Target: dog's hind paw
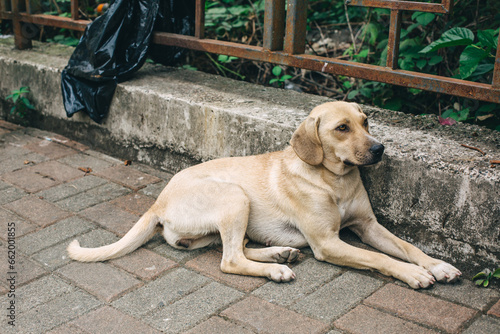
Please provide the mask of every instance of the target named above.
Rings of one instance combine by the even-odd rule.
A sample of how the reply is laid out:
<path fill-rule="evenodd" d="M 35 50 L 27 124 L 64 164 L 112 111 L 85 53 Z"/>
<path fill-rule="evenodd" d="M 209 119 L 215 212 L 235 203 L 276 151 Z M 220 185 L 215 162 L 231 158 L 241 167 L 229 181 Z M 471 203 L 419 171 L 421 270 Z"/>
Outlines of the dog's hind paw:
<path fill-rule="evenodd" d="M 455 282 L 459 279 L 462 274 L 459 270 L 450 264 L 445 262 L 441 262 L 427 269 L 431 272 L 438 282 L 447 283 L 451 283 Z"/>
<path fill-rule="evenodd" d="M 298 259 L 300 252 L 300 250 L 294 248 L 286 247 L 279 247 L 281 248 L 273 257 L 276 261 L 278 263 L 290 263 L 294 262 Z"/>

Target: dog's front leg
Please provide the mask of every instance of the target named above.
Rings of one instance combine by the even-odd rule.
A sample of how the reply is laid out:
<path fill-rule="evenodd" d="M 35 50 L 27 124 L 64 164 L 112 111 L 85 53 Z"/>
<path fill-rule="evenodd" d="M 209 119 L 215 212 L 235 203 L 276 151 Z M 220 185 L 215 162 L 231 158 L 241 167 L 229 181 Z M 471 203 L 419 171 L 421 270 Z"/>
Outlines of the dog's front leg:
<path fill-rule="evenodd" d="M 415 264 L 422 267 L 431 272 L 436 279 L 440 282 L 454 282 L 463 274 L 453 266 L 441 260 L 430 257 L 413 245 L 398 238 L 377 222 L 374 216 L 366 220 L 360 220 L 348 227 L 359 236 L 363 242 L 385 253 Z"/>
<path fill-rule="evenodd" d="M 392 276 L 406 283 L 415 289 L 428 287 L 435 282 L 434 277 L 424 268 L 416 265 L 399 261 L 383 254 L 358 248 L 350 245 L 339 239 L 340 214 L 333 212 L 329 215 L 322 215 L 310 218 L 306 224 L 302 224 L 300 229 L 307 240 L 312 249 L 316 259 L 338 265 L 352 267 L 358 269 L 365 269 L 376 270 L 387 276 Z M 325 217 L 334 217 L 336 222 L 325 221 Z"/>

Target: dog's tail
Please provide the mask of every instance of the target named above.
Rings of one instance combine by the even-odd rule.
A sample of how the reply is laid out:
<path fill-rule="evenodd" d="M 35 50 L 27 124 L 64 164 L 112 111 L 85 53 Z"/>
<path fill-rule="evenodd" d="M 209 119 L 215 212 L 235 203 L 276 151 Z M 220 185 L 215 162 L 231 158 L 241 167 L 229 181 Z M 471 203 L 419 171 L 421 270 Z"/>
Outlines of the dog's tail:
<path fill-rule="evenodd" d="M 138 248 L 152 237 L 156 232 L 157 224 L 160 222 L 157 216 L 152 210 L 148 210 L 139 220 L 126 234 L 122 239 L 112 244 L 96 248 L 82 248 L 77 240 L 72 241 L 67 248 L 68 253 L 70 258 L 82 262 L 92 262 L 103 261 L 119 257 L 129 253 Z"/>

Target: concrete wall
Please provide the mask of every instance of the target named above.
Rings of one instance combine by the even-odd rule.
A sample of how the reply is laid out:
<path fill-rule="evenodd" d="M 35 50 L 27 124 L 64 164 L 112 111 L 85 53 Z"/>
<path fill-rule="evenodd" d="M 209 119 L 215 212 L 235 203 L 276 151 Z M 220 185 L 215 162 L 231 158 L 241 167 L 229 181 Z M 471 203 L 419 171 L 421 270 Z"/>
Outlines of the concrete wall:
<path fill-rule="evenodd" d="M 203 73 L 149 65 L 140 70 L 133 79 L 118 86 L 108 117 L 101 125 L 94 123 L 85 114 L 78 114 L 71 118 L 66 117 L 60 92 L 60 74 L 73 49 L 62 46 L 35 43 L 34 50 L 21 51 L 13 50 L 12 40 L 0 40 L 0 117 L 7 118 L 9 106 L 4 99 L 13 89 L 28 85 L 32 92 L 31 99 L 38 110 L 29 120 L 32 126 L 56 132 L 122 158 L 142 161 L 174 172 L 198 162 L 225 156 L 249 155 L 282 149 L 287 145 L 293 131 L 315 105 L 325 102 L 327 98 L 249 84 Z M 472 126 L 462 125 L 444 128 L 438 125 L 432 116 L 411 117 L 400 113 L 364 106 L 364 110 L 371 117 L 371 132 L 386 145 L 386 155 L 382 164 L 362 170 L 364 181 L 371 198 L 376 215 L 383 224 L 402 238 L 415 244 L 427 252 L 455 263 L 468 274 L 485 267 L 496 268 L 500 262 L 500 201 L 499 190 L 500 168 L 491 168 L 488 160 L 500 158 L 500 139 L 498 133 Z M 487 155 L 462 147 L 460 143 L 480 147 Z"/>

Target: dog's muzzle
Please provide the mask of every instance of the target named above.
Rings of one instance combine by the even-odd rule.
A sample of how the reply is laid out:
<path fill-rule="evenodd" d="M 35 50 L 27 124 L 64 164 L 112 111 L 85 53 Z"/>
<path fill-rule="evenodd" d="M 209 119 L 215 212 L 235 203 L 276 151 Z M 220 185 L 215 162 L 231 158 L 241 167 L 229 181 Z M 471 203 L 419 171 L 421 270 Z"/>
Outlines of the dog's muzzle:
<path fill-rule="evenodd" d="M 372 146 L 371 147 L 369 150 L 373 157 L 374 162 L 373 163 L 379 162 L 381 159 L 384 152 L 385 147 L 381 143 L 377 143 Z"/>

